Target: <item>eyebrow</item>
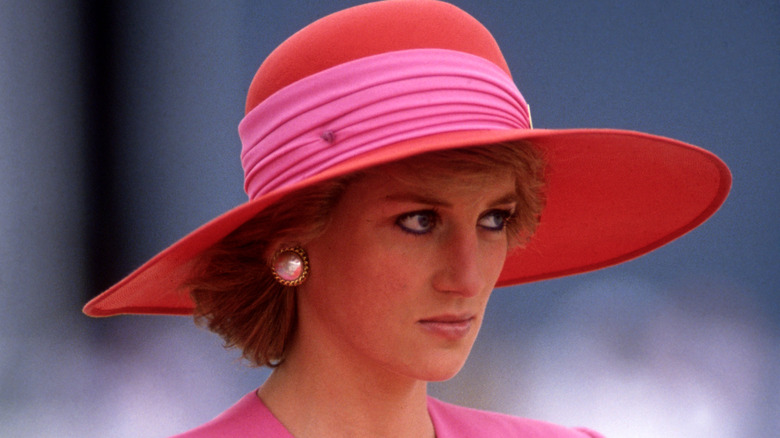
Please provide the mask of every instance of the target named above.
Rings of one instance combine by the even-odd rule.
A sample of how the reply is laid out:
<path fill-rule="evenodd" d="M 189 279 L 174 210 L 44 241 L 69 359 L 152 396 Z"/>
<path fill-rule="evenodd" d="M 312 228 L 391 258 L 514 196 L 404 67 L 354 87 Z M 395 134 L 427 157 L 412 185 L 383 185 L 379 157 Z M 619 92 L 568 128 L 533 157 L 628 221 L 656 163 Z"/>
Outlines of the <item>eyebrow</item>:
<path fill-rule="evenodd" d="M 446 201 L 439 199 L 434 196 L 409 192 L 391 193 L 383 198 L 387 201 L 402 202 L 408 202 L 431 205 L 441 207 L 452 207 L 452 204 Z M 519 202 L 519 197 L 516 192 L 510 192 L 490 202 L 489 205 L 499 205 Z"/>

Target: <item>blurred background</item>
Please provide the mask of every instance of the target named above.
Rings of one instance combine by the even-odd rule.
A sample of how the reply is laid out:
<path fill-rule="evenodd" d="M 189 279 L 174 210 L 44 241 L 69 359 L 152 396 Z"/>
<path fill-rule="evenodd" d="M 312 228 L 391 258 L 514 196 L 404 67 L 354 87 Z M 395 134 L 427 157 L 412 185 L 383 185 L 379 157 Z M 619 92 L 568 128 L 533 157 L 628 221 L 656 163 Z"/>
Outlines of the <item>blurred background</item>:
<path fill-rule="evenodd" d="M 286 37 L 318 17 L 357 3 L 353 1 L 160 1 L 98 2 L 1 0 L 0 5 L 0 403 L 0 437 L 163 437 L 204 423 L 263 382 L 268 370 L 247 368 L 211 334 L 195 327 L 189 318 L 132 316 L 95 320 L 81 315 L 82 304 L 186 233 L 244 200 L 236 126 L 242 117 L 246 89 L 263 58 Z M 729 200 L 712 219 L 684 237 L 638 260 L 594 273 L 495 291 L 485 324 L 465 369 L 452 381 L 431 385 L 431 393 L 451 402 L 598 430 L 610 437 L 774 437 L 780 426 L 780 324 L 777 142 L 780 137 L 780 4 L 776 1 L 570 1 L 548 2 L 455 0 L 492 30 L 534 115 L 536 128 L 608 127 L 640 130 L 675 138 L 710 149 L 729 164 L 735 179 Z"/>

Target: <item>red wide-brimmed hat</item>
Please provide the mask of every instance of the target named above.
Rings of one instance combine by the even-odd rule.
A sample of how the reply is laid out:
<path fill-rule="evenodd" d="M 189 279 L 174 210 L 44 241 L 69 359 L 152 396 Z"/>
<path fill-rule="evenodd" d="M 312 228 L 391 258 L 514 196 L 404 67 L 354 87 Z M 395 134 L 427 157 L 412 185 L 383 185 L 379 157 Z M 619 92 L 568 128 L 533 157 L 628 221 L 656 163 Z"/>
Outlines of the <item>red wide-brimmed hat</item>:
<path fill-rule="evenodd" d="M 525 247 L 510 254 L 496 286 L 504 286 L 585 272 L 613 265 L 640 256 L 688 232 L 711 216 L 726 198 L 732 180 L 726 165 L 710 152 L 675 140 L 636 132 L 606 129 L 532 129 L 529 107 L 515 85 L 498 46 L 487 29 L 467 13 L 447 3 L 431 0 L 389 0 L 350 8 L 322 18 L 296 33 L 272 52 L 259 69 L 249 89 L 245 117 L 239 127 L 248 202 L 225 213 L 181 239 L 86 305 L 83 312 L 94 317 L 129 313 L 152 314 L 191 314 L 194 305 L 184 284 L 198 255 L 285 195 L 323 180 L 429 151 L 525 140 L 539 149 L 547 161 L 546 205 L 537 231 Z"/>

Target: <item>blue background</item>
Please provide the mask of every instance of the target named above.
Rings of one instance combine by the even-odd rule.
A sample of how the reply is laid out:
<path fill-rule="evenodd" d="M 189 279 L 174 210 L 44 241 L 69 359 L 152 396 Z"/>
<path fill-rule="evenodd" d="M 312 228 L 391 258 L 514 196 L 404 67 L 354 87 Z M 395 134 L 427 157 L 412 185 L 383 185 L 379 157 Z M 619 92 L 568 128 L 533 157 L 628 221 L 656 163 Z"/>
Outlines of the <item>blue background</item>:
<path fill-rule="evenodd" d="M 322 15 L 357 3 L 349 1 L 166 1 L 97 6 L 89 2 L 39 1 L 0 3 L 0 313 L 0 436 L 165 436 L 205 422 L 261 383 L 268 371 L 248 369 L 212 335 L 196 328 L 188 318 L 135 316 L 93 321 L 80 313 L 82 303 L 191 230 L 244 200 L 236 127 L 242 116 L 246 87 L 265 56 L 289 35 Z M 431 385 L 431 392 L 448 401 L 571 425 L 586 425 L 612 437 L 724 437 L 769 436 L 780 429 L 780 295 L 778 291 L 778 118 L 780 110 L 780 4 L 774 1 L 582 1 L 528 2 L 463 0 L 454 2 L 484 23 L 499 42 L 518 86 L 533 109 L 534 125 L 543 128 L 607 127 L 645 131 L 678 139 L 712 150 L 730 166 L 735 180 L 729 200 L 711 220 L 682 238 L 640 259 L 591 274 L 497 290 L 489 305 L 487 319 L 467 365 L 453 381 Z"/>

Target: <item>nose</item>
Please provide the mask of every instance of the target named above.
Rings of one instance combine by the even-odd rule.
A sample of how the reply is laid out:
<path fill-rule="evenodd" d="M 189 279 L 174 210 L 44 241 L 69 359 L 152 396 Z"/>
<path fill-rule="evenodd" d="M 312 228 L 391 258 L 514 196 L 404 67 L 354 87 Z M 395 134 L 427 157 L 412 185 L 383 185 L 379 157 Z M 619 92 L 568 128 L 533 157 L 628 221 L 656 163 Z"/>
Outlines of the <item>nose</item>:
<path fill-rule="evenodd" d="M 469 231 L 455 230 L 442 237 L 438 250 L 434 280 L 434 288 L 441 292 L 456 294 L 466 297 L 471 297 L 476 295 L 485 288 L 488 275 L 485 266 L 489 261 L 485 259 L 486 255 L 482 254 L 480 250 L 480 242 L 474 229 Z"/>

